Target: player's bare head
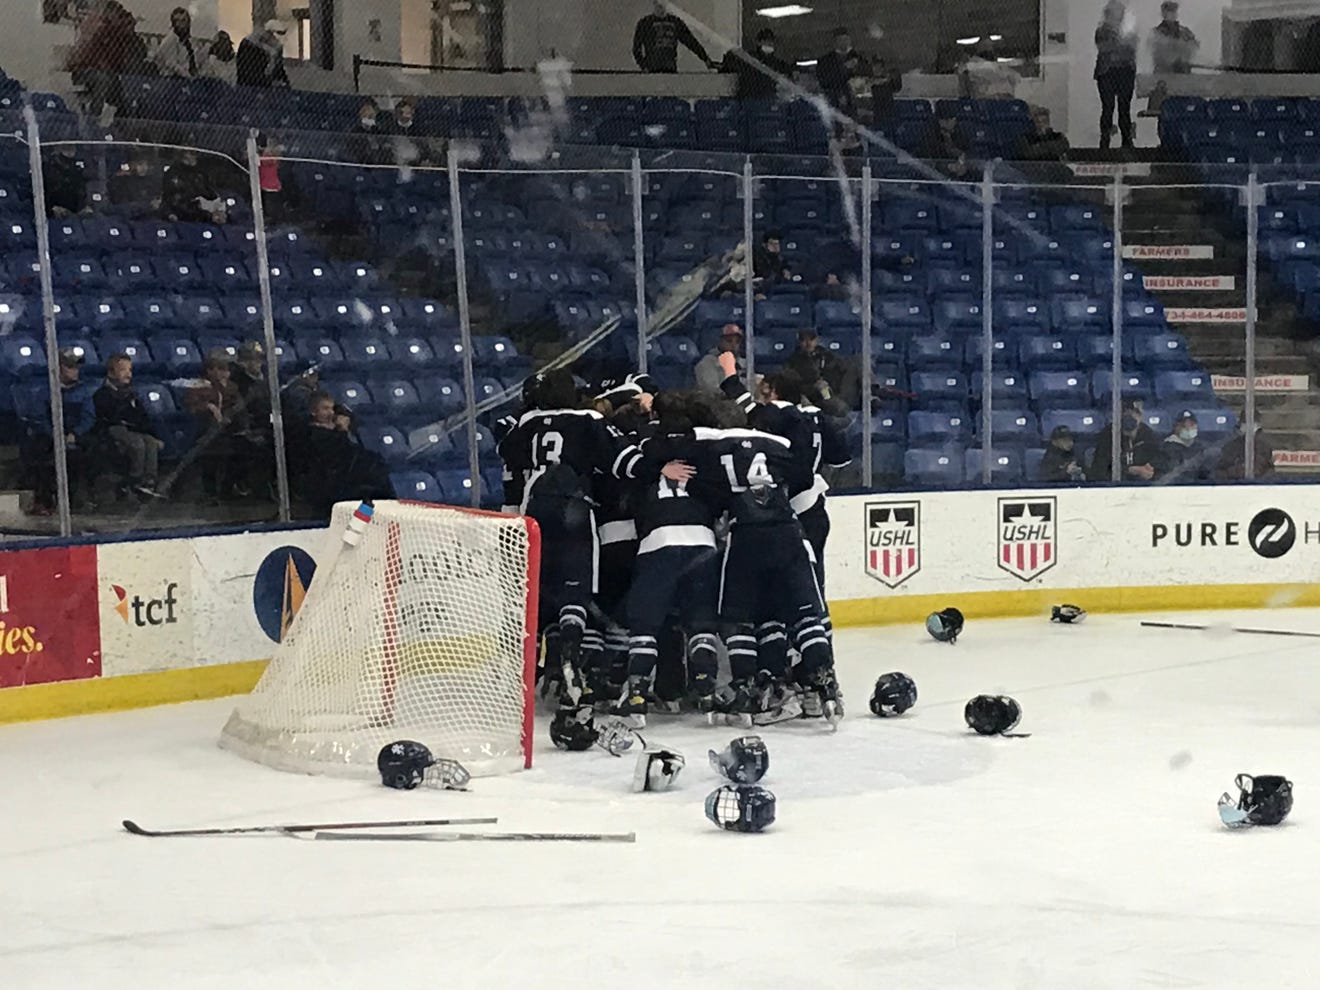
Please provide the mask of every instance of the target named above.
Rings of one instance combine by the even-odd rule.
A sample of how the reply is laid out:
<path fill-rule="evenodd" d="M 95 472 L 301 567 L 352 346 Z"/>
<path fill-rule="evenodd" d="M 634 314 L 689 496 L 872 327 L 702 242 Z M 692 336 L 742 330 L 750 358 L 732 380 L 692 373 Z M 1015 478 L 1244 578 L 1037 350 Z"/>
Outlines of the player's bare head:
<path fill-rule="evenodd" d="M 571 372 L 561 368 L 543 372 L 540 376 L 540 380 L 533 391 L 532 399 L 534 408 L 546 410 L 553 409 L 568 409 L 577 408 L 579 404 L 579 391 Z"/>
<path fill-rule="evenodd" d="M 712 412 L 714 420 L 712 424 L 717 429 L 728 429 L 745 428 L 748 424 L 747 414 L 738 405 L 731 401 L 720 398 L 713 403 Z"/>
<path fill-rule="evenodd" d="M 796 405 L 802 401 L 802 382 L 800 376 L 790 370 L 784 370 L 766 376 L 765 382 L 768 396 L 772 401 L 781 401 Z"/>
<path fill-rule="evenodd" d="M 694 425 L 690 413 L 691 400 L 694 393 L 689 390 L 667 389 L 656 394 L 653 404 L 653 409 L 663 431 L 672 433 L 685 432 Z"/>
<path fill-rule="evenodd" d="M 614 426 L 624 434 L 629 435 L 640 433 L 649 424 L 649 417 L 636 403 L 629 403 L 614 411 L 611 418 Z"/>

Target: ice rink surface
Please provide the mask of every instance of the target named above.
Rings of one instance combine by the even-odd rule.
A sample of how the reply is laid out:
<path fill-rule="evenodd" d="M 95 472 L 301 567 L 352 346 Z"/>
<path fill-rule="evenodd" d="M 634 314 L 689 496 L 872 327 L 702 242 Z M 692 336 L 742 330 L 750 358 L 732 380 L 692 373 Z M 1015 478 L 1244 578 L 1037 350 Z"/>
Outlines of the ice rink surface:
<path fill-rule="evenodd" d="M 0 848 L 0 985 L 9 990 L 44 988 L 281 988 L 755 988 L 1162 988 L 1320 985 L 1320 856 L 1312 782 L 1320 778 L 1320 643 L 1315 639 L 1144 629 L 1130 616 L 1094 616 L 1075 628 L 1034 620 L 971 621 L 956 647 L 933 643 L 918 626 L 843 631 L 836 637 L 849 715 L 835 736 L 808 722 L 766 728 L 779 821 L 764 835 L 723 834 L 703 818 L 702 800 L 718 783 L 705 755 L 737 733 L 655 716 L 648 738 L 684 752 L 688 764 L 674 792 L 632 795 L 633 758 L 555 752 L 537 722 L 537 768 L 521 775 L 475 781 L 470 793 L 392 792 L 378 786 L 290 775 L 247 763 L 215 746 L 231 700 L 0 728 L 4 844 Z M 144 839 L 119 830 L 125 816 L 154 827 L 488 815 L 509 831 L 637 831 L 635 845 L 327 843 L 285 837 Z M 1231 832 L 1220 825 L 1214 804 L 1239 771 L 1286 774 L 1296 784 L 1297 806 L 1284 826 Z M 1024 739 L 980 739 L 964 729 L 962 704 L 977 692 L 1009 692 L 1022 703 Z M 865 708 L 875 676 L 893 668 L 910 673 L 920 689 L 919 705 L 903 719 L 877 720 Z M 1320 632 L 1320 609 L 1156 617 Z"/>

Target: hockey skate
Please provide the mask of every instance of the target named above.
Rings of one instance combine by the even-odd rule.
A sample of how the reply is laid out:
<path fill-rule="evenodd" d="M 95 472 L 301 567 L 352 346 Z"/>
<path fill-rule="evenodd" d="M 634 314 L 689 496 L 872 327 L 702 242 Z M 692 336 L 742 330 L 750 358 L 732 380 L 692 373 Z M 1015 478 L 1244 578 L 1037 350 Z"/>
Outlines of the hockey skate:
<path fill-rule="evenodd" d="M 753 723 L 758 726 L 768 725 L 799 718 L 803 715 L 802 704 L 794 687 L 783 678 L 775 678 L 766 671 L 758 673 L 757 684 L 760 691 L 759 710 L 753 714 Z"/>
<path fill-rule="evenodd" d="M 645 728 L 648 711 L 647 696 L 649 685 L 645 677 L 633 677 L 610 708 L 610 714 L 624 719 L 629 726 L 635 729 Z"/>
<path fill-rule="evenodd" d="M 831 729 L 836 729 L 844 714 L 842 696 L 833 667 L 818 671 L 812 679 L 809 689 L 815 693 L 818 699 L 822 715 L 830 725 Z"/>
<path fill-rule="evenodd" d="M 752 680 L 745 680 L 736 681 L 717 689 L 713 697 L 713 706 L 711 711 L 707 713 L 708 724 L 715 726 L 721 725 L 749 729 L 753 726 L 753 716 L 760 708 L 760 694 Z"/>

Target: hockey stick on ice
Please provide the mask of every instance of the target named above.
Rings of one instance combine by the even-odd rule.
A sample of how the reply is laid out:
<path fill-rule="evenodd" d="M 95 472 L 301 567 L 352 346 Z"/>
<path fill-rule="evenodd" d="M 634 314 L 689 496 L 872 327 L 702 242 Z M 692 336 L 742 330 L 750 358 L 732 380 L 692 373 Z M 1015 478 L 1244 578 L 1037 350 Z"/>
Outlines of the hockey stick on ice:
<path fill-rule="evenodd" d="M 321 840 L 390 841 L 429 841 L 434 842 L 489 841 L 517 842 L 524 841 L 573 841 L 635 843 L 635 833 L 446 833 L 414 833 L 316 832 L 313 838 Z"/>
<path fill-rule="evenodd" d="M 426 820 L 412 820 L 256 826 L 250 827 L 154 830 L 144 828 L 131 820 L 123 820 L 122 827 L 132 834 L 150 837 L 202 836 L 257 834 L 292 834 L 369 828 L 425 827 L 459 825 L 496 824 L 499 819 L 492 818 L 465 818 Z"/>
<path fill-rule="evenodd" d="M 1320 638 L 1320 632 L 1316 632 L 1237 627 L 1229 627 L 1231 632 L 1250 634 Z M 1170 622 L 1143 621 L 1139 624 L 1144 627 L 1204 631 L 1216 628 L 1206 624 L 1176 623 Z"/>

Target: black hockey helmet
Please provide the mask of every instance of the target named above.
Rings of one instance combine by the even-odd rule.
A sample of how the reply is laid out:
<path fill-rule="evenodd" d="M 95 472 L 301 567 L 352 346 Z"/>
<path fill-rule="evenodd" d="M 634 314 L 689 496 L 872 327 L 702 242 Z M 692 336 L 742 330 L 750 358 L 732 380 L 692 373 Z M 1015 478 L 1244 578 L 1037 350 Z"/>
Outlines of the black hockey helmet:
<path fill-rule="evenodd" d="M 712 767 L 721 775 L 736 784 L 754 784 L 763 778 L 769 767 L 768 749 L 760 736 L 748 735 L 733 739 L 721 753 L 709 750 L 709 759 Z"/>
<path fill-rule="evenodd" d="M 555 746 L 561 749 L 571 751 L 583 751 L 589 749 L 599 739 L 599 733 L 595 725 L 589 707 L 579 712 L 566 709 L 558 710 L 550 725 L 550 736 Z"/>
<path fill-rule="evenodd" d="M 1051 615 L 1051 621 L 1066 624 L 1071 624 L 1080 622 L 1086 618 L 1087 612 L 1078 606 L 1066 603 L 1052 606 Z"/>
<path fill-rule="evenodd" d="M 1236 805 L 1231 795 L 1225 792 L 1218 803 L 1221 820 L 1230 827 L 1240 827 L 1250 825 L 1275 825 L 1281 823 L 1291 811 L 1293 800 L 1291 782 L 1279 775 L 1252 775 L 1241 773 L 1235 779 L 1235 786 L 1240 790 Z"/>
<path fill-rule="evenodd" d="M 772 792 L 760 786 L 736 786 L 732 784 L 724 784 L 706 797 L 705 812 L 708 819 L 725 830 L 744 832 L 761 832 L 775 821 L 776 800 Z"/>
<path fill-rule="evenodd" d="M 400 740 L 388 744 L 379 751 L 377 763 L 383 785 L 397 789 L 414 789 L 423 782 L 425 771 L 436 762 L 429 749 L 419 742 L 408 740 Z"/>
<path fill-rule="evenodd" d="M 982 735 L 995 735 L 1009 732 L 1017 725 L 1021 717 L 1021 707 L 1012 697 L 1002 696 L 978 695 L 967 702 L 964 712 L 965 721 L 970 728 Z"/>
<path fill-rule="evenodd" d="M 880 717 L 887 717 L 899 715 L 913 707 L 917 699 L 917 689 L 913 680 L 906 674 L 899 672 L 883 673 L 877 680 L 869 704 L 873 714 Z"/>
<path fill-rule="evenodd" d="M 942 610 L 929 615 L 926 621 L 926 630 L 936 641 L 954 643 L 962 631 L 964 624 L 964 618 L 959 609 L 952 607 L 948 607 Z"/>

